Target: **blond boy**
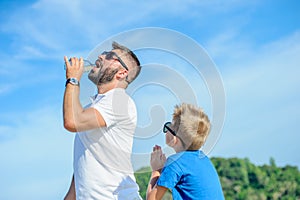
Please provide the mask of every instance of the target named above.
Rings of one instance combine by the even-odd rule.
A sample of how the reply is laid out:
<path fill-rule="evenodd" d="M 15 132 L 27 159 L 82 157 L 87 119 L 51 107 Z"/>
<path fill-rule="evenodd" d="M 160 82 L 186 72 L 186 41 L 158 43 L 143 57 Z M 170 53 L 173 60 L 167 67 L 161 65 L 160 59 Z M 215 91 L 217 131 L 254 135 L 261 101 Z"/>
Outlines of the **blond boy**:
<path fill-rule="evenodd" d="M 178 106 L 175 106 L 172 123 L 170 122 L 165 123 L 163 130 L 165 134 L 166 144 L 174 149 L 177 154 L 171 155 L 167 160 L 163 153 L 161 147 L 157 145 L 154 145 L 150 163 L 152 170 L 151 178 L 147 190 L 147 200 L 161 200 L 168 189 L 172 192 L 173 199 L 182 199 L 186 200 L 191 199 L 207 199 L 211 200 L 216 199 L 224 199 L 223 193 L 217 172 L 209 159 L 200 149 L 203 145 L 210 131 L 210 122 L 203 110 L 195 106 L 188 104 L 182 104 Z"/>

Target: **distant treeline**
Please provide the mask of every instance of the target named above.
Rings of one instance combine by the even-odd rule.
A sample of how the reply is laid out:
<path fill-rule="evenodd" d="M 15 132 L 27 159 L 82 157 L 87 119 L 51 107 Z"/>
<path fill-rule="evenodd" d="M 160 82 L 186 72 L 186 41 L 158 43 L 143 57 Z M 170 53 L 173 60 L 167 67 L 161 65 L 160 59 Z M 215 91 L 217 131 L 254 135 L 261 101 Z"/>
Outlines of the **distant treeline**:
<path fill-rule="evenodd" d="M 300 173 L 297 167 L 293 166 L 277 167 L 273 158 L 270 159 L 270 164 L 268 165 L 257 166 L 251 163 L 249 159 L 229 158 L 223 158 L 213 157 L 211 160 L 215 166 L 220 178 L 224 194 L 226 200 L 300 200 Z M 140 187 L 140 193 L 144 200 L 146 197 L 146 191 L 151 172 L 150 167 L 145 167 L 138 170 L 135 174 L 137 182 Z M 169 192 L 163 199 L 172 199 Z"/>

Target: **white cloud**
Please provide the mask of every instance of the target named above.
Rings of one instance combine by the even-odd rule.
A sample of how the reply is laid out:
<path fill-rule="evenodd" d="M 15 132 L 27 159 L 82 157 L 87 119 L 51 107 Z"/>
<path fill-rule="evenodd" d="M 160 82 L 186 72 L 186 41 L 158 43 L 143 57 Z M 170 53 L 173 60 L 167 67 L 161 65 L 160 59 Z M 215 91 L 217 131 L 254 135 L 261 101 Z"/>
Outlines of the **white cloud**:
<path fill-rule="evenodd" d="M 254 161 L 260 163 L 268 162 L 270 157 L 275 157 L 275 160 L 279 160 L 281 164 L 290 163 L 300 166 L 300 157 L 293 151 L 287 151 L 283 153 L 280 147 L 287 146 L 291 149 L 297 149 L 299 137 L 296 133 L 298 126 L 296 121 L 300 116 L 299 93 L 297 92 L 300 84 L 300 80 L 298 76 L 300 73 L 299 63 L 300 47 L 300 36 L 299 31 L 270 44 L 266 44 L 262 48 L 245 50 L 248 52 L 246 56 L 242 55 L 236 60 L 228 60 L 225 66 L 218 66 L 221 68 L 228 101 L 227 107 L 227 116 L 223 135 L 215 150 L 218 155 L 220 152 L 232 156 L 249 157 Z M 228 51 L 224 50 L 224 57 L 229 57 L 237 52 L 230 47 Z"/>
<path fill-rule="evenodd" d="M 299 52 L 300 54 L 300 32 L 295 32 L 295 33 L 286 38 L 284 38 L 271 44 L 267 44 L 260 49 L 252 49 L 248 51 L 247 57 L 243 56 L 239 58 L 239 62 L 233 64 L 229 67 L 228 65 L 224 66 L 224 74 L 226 79 L 225 81 L 231 89 L 242 91 L 245 88 L 252 88 L 261 91 L 268 95 L 270 91 L 274 92 L 273 95 L 283 95 L 295 91 L 297 84 L 299 84 L 299 80 L 298 76 L 300 68 L 298 67 L 298 63 L 300 63 Z M 229 57 L 230 54 L 235 54 L 235 51 L 228 51 L 228 54 L 224 55 Z"/>
<path fill-rule="evenodd" d="M 262 162 L 268 162 L 269 157 L 273 156 L 283 164 L 290 163 L 300 165 L 300 159 L 297 153 L 299 137 L 296 132 L 300 116 L 299 111 L 299 74 L 300 37 L 298 32 L 274 42 L 260 47 L 248 39 L 247 43 L 240 35 L 239 29 L 243 24 L 236 23 L 236 18 L 232 19 L 233 28 L 221 19 L 211 20 L 212 14 L 235 16 L 234 10 L 249 6 L 254 7 L 259 1 L 246 2 L 241 0 L 217 1 L 171 1 L 148 2 L 134 1 L 112 1 L 108 2 L 93 0 L 83 1 L 63 0 L 41 0 L 31 6 L 18 8 L 12 11 L 7 21 L 1 23 L 0 28 L 11 43 L 4 49 L 0 49 L 0 72 L 1 78 L 0 95 L 22 90 L 22 92 L 37 92 L 26 90 L 23 86 L 36 84 L 46 80 L 58 80 L 61 75 L 49 72 L 41 72 L 46 68 L 39 68 L 37 63 L 29 61 L 58 60 L 64 55 L 87 55 L 88 51 L 100 42 L 112 35 L 128 29 L 156 24 L 163 26 L 166 18 L 184 17 L 184 20 L 190 20 L 203 26 L 202 22 L 207 21 L 218 26 L 224 22 L 224 27 L 210 35 L 211 39 L 207 46 L 208 53 L 217 61 L 225 86 L 228 105 L 226 123 L 222 137 L 212 153 L 222 156 L 229 156 L 250 157 L 251 161 Z M 2 160 L 0 165 L 1 189 L 0 199 L 61 199 L 68 187 L 72 170 L 72 151 L 73 135 L 65 132 L 62 126 L 61 106 L 56 104 L 51 107 L 46 107 L 25 114 L 21 109 L 18 113 L 11 112 L 0 115 L 2 122 L 0 129 L 0 156 Z M 145 102 L 141 99 L 140 104 L 154 105 L 155 99 L 160 99 L 159 93 L 152 92 L 144 96 L 149 98 Z M 180 21 L 178 30 L 189 31 L 189 24 L 182 24 Z M 174 104 L 165 98 L 161 100 L 161 105 Z M 188 79 L 193 89 L 196 78 Z M 170 77 L 166 77 L 167 82 L 175 82 Z M 48 96 L 37 99 L 42 102 Z M 209 99 L 205 99 L 205 104 L 209 104 Z M 45 84 L 39 88 L 45 90 Z M 145 115 L 149 114 L 146 106 Z M 171 111 L 166 112 L 167 118 Z M 193 30 L 197 35 L 199 30 Z M 201 86 L 201 91 L 207 89 Z M 27 102 L 22 102 L 26 108 Z M 279 149 L 282 145 L 286 149 Z M 38 69 L 42 71 L 34 73 Z"/>
<path fill-rule="evenodd" d="M 1 85 L 0 88 L 0 96 L 4 94 L 8 93 L 14 89 L 15 88 L 15 84 L 4 84 L 6 85 Z"/>
<path fill-rule="evenodd" d="M 171 1 L 147 2 L 127 1 L 125 2 L 115 1 L 107 3 L 93 0 L 87 1 L 68 1 L 70 0 L 61 1 L 39 0 L 31 6 L 20 8 L 13 10 L 5 23 L 0 26 L 4 33 L 18 35 L 13 42 L 16 52 L 24 57 L 31 55 L 32 51 L 36 56 L 43 56 L 51 54 L 69 51 L 72 49 L 85 48 L 90 48 L 104 39 L 108 37 L 113 33 L 117 33 L 132 26 L 137 27 L 144 26 L 150 22 L 162 17 L 180 17 L 184 12 L 185 18 L 191 16 L 196 20 L 203 17 L 203 13 L 197 11 L 200 10 L 219 10 L 220 8 L 228 10 L 245 5 L 243 1 L 233 0 L 224 4 L 222 1 L 200 1 L 188 1 L 184 3 L 180 1 Z"/>
<path fill-rule="evenodd" d="M 63 195 L 67 190 L 71 176 L 72 162 L 72 152 L 73 134 L 69 133 L 63 129 L 62 124 L 61 108 L 54 107 L 46 107 L 27 113 L 11 113 L 5 118 L 12 121 L 11 126 L 1 127 L 0 133 L 10 137 L 0 141 L 0 155 L 1 159 L 0 174 L 2 182 L 0 186 L 2 190 L 0 197 L 2 199 L 57 199 L 57 195 Z M 1 118 L 6 117 L 1 115 Z M 51 187 L 51 192 L 48 191 Z"/>

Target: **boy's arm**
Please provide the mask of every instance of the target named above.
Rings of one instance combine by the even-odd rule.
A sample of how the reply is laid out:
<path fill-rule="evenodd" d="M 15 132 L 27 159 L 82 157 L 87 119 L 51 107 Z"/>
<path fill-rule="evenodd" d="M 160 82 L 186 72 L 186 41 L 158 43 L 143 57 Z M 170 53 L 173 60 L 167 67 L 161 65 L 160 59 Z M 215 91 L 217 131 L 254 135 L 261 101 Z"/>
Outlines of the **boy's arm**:
<path fill-rule="evenodd" d="M 157 186 L 156 183 L 160 175 L 160 171 L 162 170 L 155 170 L 157 171 L 152 171 L 151 177 L 148 185 L 146 199 L 149 200 L 161 200 L 165 193 L 166 193 L 167 189 L 167 188 L 161 186 Z"/>

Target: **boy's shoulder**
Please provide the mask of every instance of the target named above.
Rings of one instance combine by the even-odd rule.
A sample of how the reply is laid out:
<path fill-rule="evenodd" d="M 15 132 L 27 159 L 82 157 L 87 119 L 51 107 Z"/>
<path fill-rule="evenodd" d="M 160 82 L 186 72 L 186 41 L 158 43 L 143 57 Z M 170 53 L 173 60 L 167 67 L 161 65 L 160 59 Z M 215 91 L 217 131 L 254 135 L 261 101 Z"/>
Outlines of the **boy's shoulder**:
<path fill-rule="evenodd" d="M 180 162 L 188 160 L 191 158 L 192 158 L 196 157 L 200 159 L 204 158 L 208 158 L 207 157 L 204 153 L 204 152 L 200 150 L 196 150 L 194 151 L 183 151 L 169 156 L 167 160 L 167 163 L 170 164 L 174 162 Z"/>

